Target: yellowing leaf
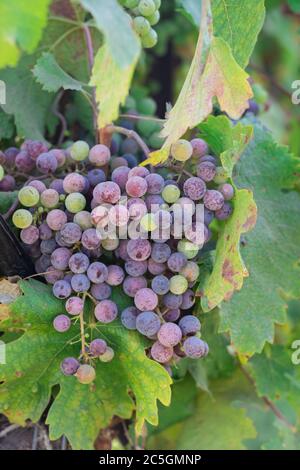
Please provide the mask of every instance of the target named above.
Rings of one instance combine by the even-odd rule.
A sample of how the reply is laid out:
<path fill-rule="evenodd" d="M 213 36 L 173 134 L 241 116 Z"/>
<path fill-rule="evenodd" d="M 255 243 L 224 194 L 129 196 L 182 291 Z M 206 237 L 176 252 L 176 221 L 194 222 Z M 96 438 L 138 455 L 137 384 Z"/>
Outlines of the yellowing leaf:
<path fill-rule="evenodd" d="M 115 61 L 110 51 L 109 47 L 106 44 L 100 48 L 96 56 L 91 79 L 90 84 L 96 87 L 96 99 L 99 106 L 99 111 L 98 124 L 99 128 L 105 127 L 118 117 L 119 111 L 119 106 L 125 102 L 130 86 L 133 74 L 138 58 L 138 53 L 134 62 L 122 69 Z"/>
<path fill-rule="evenodd" d="M 12 302 L 20 295 L 21 295 L 21 291 L 17 283 L 12 283 L 5 279 L 0 280 L 0 303 L 3 304 L 8 304 Z"/>
<path fill-rule="evenodd" d="M 167 148 L 162 147 L 161 149 L 153 152 L 149 154 L 149 158 L 140 163 L 140 166 L 153 165 L 157 165 L 167 160 L 169 155 L 169 149 Z"/>

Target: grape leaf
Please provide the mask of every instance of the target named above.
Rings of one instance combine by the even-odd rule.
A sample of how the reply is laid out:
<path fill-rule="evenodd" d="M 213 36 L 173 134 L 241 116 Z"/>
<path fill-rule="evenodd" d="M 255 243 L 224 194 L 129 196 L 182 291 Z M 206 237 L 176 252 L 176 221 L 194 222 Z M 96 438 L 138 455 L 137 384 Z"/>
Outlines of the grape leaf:
<path fill-rule="evenodd" d="M 128 94 L 131 82 L 138 57 L 129 65 L 122 69 L 114 60 L 107 45 L 106 44 L 101 47 L 96 56 L 91 79 L 90 84 L 96 87 L 96 99 L 100 106 L 100 110 L 98 118 L 98 122 L 99 128 L 105 127 L 118 117 L 120 105 L 125 103 L 126 98 Z"/>
<path fill-rule="evenodd" d="M 0 69 L 9 66 L 15 66 L 19 59 L 22 51 L 32 53 L 38 44 L 41 38 L 43 29 L 46 25 L 47 19 L 48 7 L 51 0 L 37 0 L 33 1 L 11 0 L 8 2 L 1 2 L 0 7 L 0 46 L 1 50 L 0 63 Z"/>
<path fill-rule="evenodd" d="M 60 362 L 65 357 L 78 355 L 80 347 L 79 342 L 79 326 L 73 325 L 66 334 L 57 333 L 52 326 L 53 317 L 64 311 L 63 303 L 53 297 L 50 287 L 35 281 L 21 281 L 20 286 L 24 294 L 11 305 L 11 317 L 1 323 L 1 330 L 8 329 L 14 326 L 24 330 L 24 334 L 18 340 L 7 343 L 7 364 L 0 366 L 0 410 L 12 421 L 24 425 L 26 419 L 37 421 L 49 403 L 52 387 L 59 384 L 59 392 L 49 410 L 47 419 L 50 429 L 50 439 L 57 439 L 63 434 L 67 436 L 74 449 L 92 449 L 95 440 L 100 428 L 107 426 L 114 415 L 129 419 L 135 409 L 137 422 L 136 428 L 139 433 L 145 420 L 154 425 L 157 425 L 157 399 L 168 406 L 170 399 L 170 387 L 171 379 L 162 366 L 147 358 L 144 352 L 145 343 L 141 336 L 133 332 L 126 331 L 117 321 L 110 325 L 100 326 L 91 319 L 93 337 L 103 337 L 112 345 L 116 353 L 113 361 L 108 364 L 97 362 L 97 376 L 93 386 L 85 386 L 78 383 L 75 377 L 64 377 L 60 371 Z M 129 392 L 134 394 L 134 400 Z"/>
<path fill-rule="evenodd" d="M 119 4 L 117 0 L 80 0 L 81 5 L 92 14 L 100 31 L 104 33 L 106 45 L 112 60 L 121 69 L 126 69 L 134 63 L 139 55 L 141 46 L 140 47 L 140 42 L 131 25 L 131 21 L 130 17 Z M 119 83 L 115 82 L 113 86 L 118 87 Z"/>
<path fill-rule="evenodd" d="M 298 1 L 299 0 L 288 0 L 288 3 L 293 12 L 298 13 L 300 13 L 300 5 Z"/>
<path fill-rule="evenodd" d="M 1 106 L 7 114 L 14 116 L 16 128 L 19 136 L 32 139 L 44 140 L 44 132 L 46 120 L 50 110 L 52 102 L 54 98 L 54 94 L 43 91 L 41 85 L 36 82 L 32 73 L 31 69 L 35 62 L 34 56 L 27 56 L 22 58 L 17 67 L 4 69 L 0 71 L 0 79 L 6 83 L 6 104 Z"/>
<path fill-rule="evenodd" d="M 286 301 L 280 294 L 283 290 L 289 297 L 299 297 L 300 292 L 299 269 L 297 265 L 300 256 L 299 241 L 300 226 L 299 211 L 300 197 L 297 192 L 290 190 L 294 186 L 299 165 L 297 159 L 291 156 L 286 147 L 280 147 L 274 141 L 271 134 L 256 122 L 254 138 L 236 166 L 237 174 L 234 182 L 239 186 L 252 188 L 258 208 L 258 219 L 255 229 L 244 237 L 242 250 L 242 256 L 251 276 L 244 282 L 243 290 L 235 294 L 229 302 L 224 302 L 221 307 L 221 331 L 229 331 L 234 345 L 240 353 L 251 355 L 261 351 L 266 341 L 272 342 L 274 335 L 274 323 L 284 323 L 286 316 Z"/>
<path fill-rule="evenodd" d="M 0 139 L 11 139 L 14 134 L 14 129 L 15 131 L 14 125 L 13 118 L 7 114 L 5 114 L 0 108 Z"/>
<path fill-rule="evenodd" d="M 83 84 L 76 80 L 65 72 L 60 66 L 57 62 L 53 54 L 48 52 L 41 55 L 37 61 L 36 65 L 34 66 L 33 73 L 38 82 L 42 85 L 43 90 L 50 92 L 57 92 L 61 87 L 65 90 L 74 90 L 81 91 Z"/>

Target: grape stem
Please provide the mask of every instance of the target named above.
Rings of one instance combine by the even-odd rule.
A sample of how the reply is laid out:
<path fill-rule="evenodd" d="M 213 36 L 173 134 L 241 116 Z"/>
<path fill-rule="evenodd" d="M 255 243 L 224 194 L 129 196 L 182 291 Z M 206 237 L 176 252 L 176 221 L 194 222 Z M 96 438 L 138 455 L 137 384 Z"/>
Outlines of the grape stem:
<path fill-rule="evenodd" d="M 129 114 L 125 113 L 126 114 L 120 114 L 120 117 L 134 120 L 141 120 L 157 122 L 164 123 L 165 121 L 166 120 L 162 119 L 152 116 L 141 115 L 137 114 L 138 115 L 133 114 Z"/>
<path fill-rule="evenodd" d="M 120 126 L 113 125 L 109 125 L 105 128 L 107 133 L 111 133 L 111 134 L 115 133 L 119 133 L 126 136 L 126 137 L 134 139 L 140 147 L 144 153 L 147 159 L 150 153 L 150 150 L 147 145 L 144 141 L 139 135 L 136 131 L 130 130 Z"/>
<path fill-rule="evenodd" d="M 80 328 L 81 346 L 81 354 L 84 359 L 87 360 L 87 354 L 85 348 L 86 344 L 85 339 L 84 320 L 84 307 L 79 316 L 80 322 Z M 84 305 L 85 307 L 86 294 L 84 294 L 83 297 Z"/>

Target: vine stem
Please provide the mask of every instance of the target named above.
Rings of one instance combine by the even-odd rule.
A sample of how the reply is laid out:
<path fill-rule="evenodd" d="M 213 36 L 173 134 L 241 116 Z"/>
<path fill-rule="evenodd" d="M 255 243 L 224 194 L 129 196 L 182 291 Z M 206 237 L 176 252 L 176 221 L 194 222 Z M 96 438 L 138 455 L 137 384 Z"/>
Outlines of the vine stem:
<path fill-rule="evenodd" d="M 277 418 L 285 424 L 293 433 L 297 433 L 297 428 L 288 421 L 287 419 L 271 400 L 267 397 L 263 396 L 261 397 L 264 402 Z M 249 373 L 240 362 L 239 366 L 242 372 L 252 386 L 256 389 L 256 385 L 254 380 Z"/>
<path fill-rule="evenodd" d="M 126 118 L 134 120 L 141 120 L 157 122 L 163 123 L 166 122 L 165 119 L 158 118 L 153 116 L 149 116 L 137 114 L 138 115 L 132 114 L 123 113 L 119 115 L 122 118 Z"/>
<path fill-rule="evenodd" d="M 87 355 L 86 356 L 85 343 L 86 345 L 85 339 L 84 320 L 84 306 L 83 308 L 79 316 L 80 322 L 80 328 L 81 346 L 81 353 L 83 358 L 86 359 Z M 84 294 L 83 297 L 84 305 L 85 307 L 86 294 Z"/>
<path fill-rule="evenodd" d="M 146 143 L 144 141 L 139 135 L 136 131 L 127 129 L 123 127 L 114 125 L 110 125 L 106 126 L 105 130 L 106 132 L 111 134 L 115 133 L 119 133 L 126 136 L 126 137 L 134 139 L 140 147 L 147 158 L 148 158 L 149 154 L 150 154 L 150 150 Z"/>

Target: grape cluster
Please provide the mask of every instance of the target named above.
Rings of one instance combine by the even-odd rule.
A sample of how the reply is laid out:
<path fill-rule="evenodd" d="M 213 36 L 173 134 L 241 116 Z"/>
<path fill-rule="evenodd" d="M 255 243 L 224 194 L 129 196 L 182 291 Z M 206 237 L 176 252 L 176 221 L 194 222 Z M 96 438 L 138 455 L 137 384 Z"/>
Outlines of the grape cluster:
<path fill-rule="evenodd" d="M 216 157 L 209 155 L 206 142 L 197 138 L 190 141 L 181 139 L 171 147 L 172 165 L 167 175 L 162 171 L 150 172 L 146 167 L 134 166 L 130 168 L 125 157 L 111 156 L 111 149 L 101 143 L 91 148 L 86 142 L 77 141 L 67 150 L 48 150 L 42 142 L 25 141 L 20 150 L 7 149 L 3 155 L 10 155 L 12 167 L 22 164 L 22 170 L 38 172 L 18 193 L 19 205 L 12 217 L 13 224 L 20 230 L 20 239 L 35 262 L 36 271 L 52 286 L 54 296 L 65 301 L 65 311 L 53 319 L 53 328 L 63 334 L 79 322 L 83 328 L 91 328 L 91 321 L 101 333 L 101 325 L 109 324 L 118 318 L 126 329 L 136 330 L 152 342 L 147 355 L 168 369 L 182 357 L 201 358 L 208 354 L 208 345 L 201 339 L 199 319 L 193 315 L 195 296 L 193 289 L 199 278 L 199 257 L 212 236 L 210 227 L 214 220 L 224 220 L 231 216 L 234 190 Z M 83 334 L 81 351 L 77 358 L 69 357 L 62 362 L 61 369 L 65 375 L 75 375 L 80 383 L 91 383 L 95 378 L 95 361 L 110 362 L 114 356 L 113 348 L 101 337 L 90 340 L 89 334 Z M 132 305 L 122 310 L 112 299 L 115 288 L 122 289 Z M 178 213 L 183 219 L 189 214 L 190 221 L 182 236 L 176 237 Z M 93 319 L 86 323 L 85 302 L 93 303 Z M 186 165 L 187 160 L 196 177 L 177 169 L 175 165 Z M 204 211 L 200 224 L 197 218 L 197 207 L 204 204 Z"/>
<path fill-rule="evenodd" d="M 122 6 L 128 9 L 131 16 L 133 16 L 133 25 L 134 29 L 139 36 L 141 40 L 142 46 L 145 48 L 152 48 L 157 44 L 158 38 L 156 31 L 152 27 L 158 23 L 160 19 L 160 15 L 159 11 L 161 4 L 161 0 L 119 0 Z"/>

